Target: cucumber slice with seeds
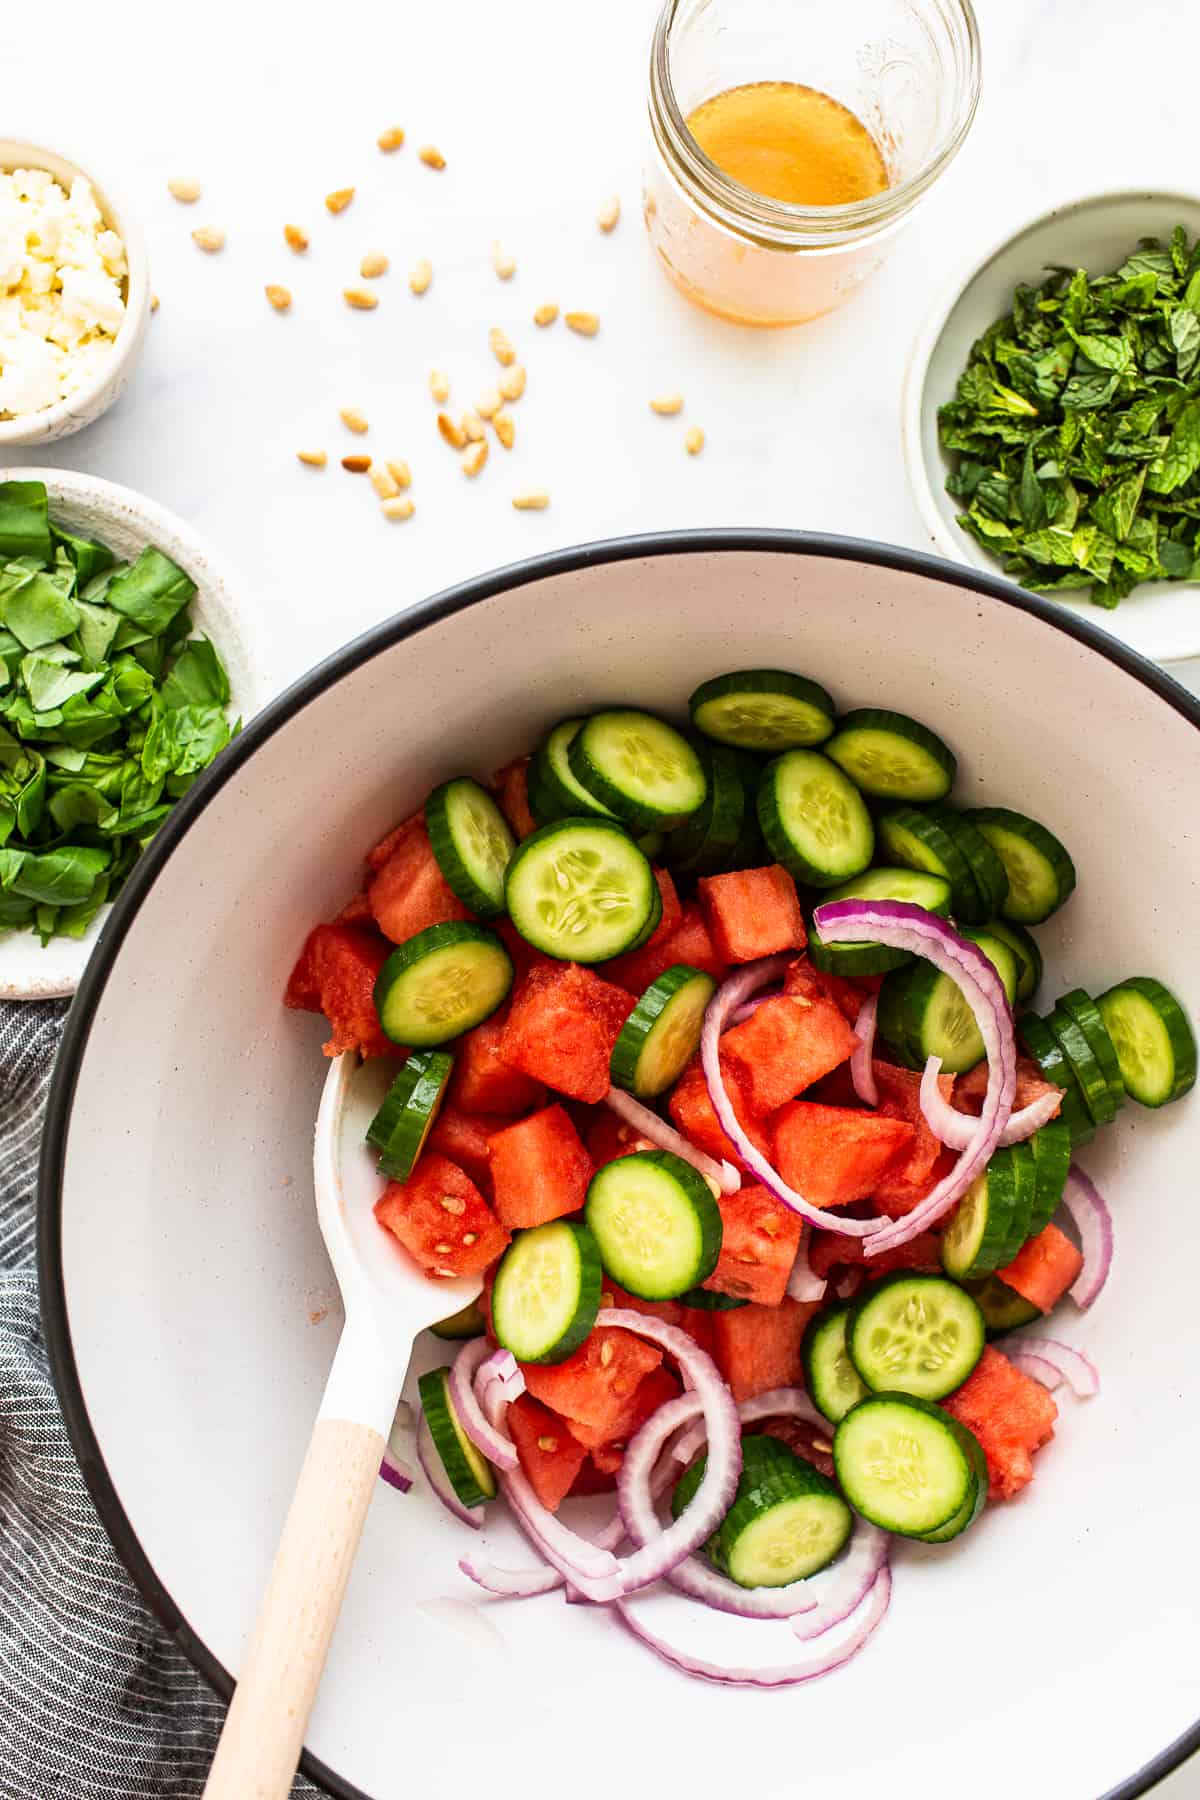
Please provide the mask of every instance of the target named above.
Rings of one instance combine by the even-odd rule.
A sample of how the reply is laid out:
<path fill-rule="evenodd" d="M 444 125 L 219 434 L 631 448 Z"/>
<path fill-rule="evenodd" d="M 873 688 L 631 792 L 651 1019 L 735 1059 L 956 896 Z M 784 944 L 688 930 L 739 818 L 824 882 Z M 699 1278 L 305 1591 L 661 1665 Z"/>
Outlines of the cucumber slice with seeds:
<path fill-rule="evenodd" d="M 671 1088 L 698 1050 L 705 1009 L 717 986 L 712 976 L 680 963 L 665 971 L 646 989 L 622 1029 L 613 1048 L 610 1065 L 611 1081 L 642 1099 L 653 1098 Z"/>
<path fill-rule="evenodd" d="M 568 761 L 571 772 L 587 792 L 593 793 L 616 815 L 637 829 L 670 829 L 701 809 L 709 786 L 699 755 L 678 730 L 651 714 L 632 710 L 614 710 L 593 714 L 569 743 Z"/>
<path fill-rule="evenodd" d="M 1072 1148 L 1070 1126 L 1061 1113 L 1037 1131 L 1029 1142 L 1033 1152 L 1037 1178 L 1034 1204 L 1029 1233 L 1031 1237 L 1036 1236 L 1051 1221 L 1061 1202 L 1070 1165 Z"/>
<path fill-rule="evenodd" d="M 840 766 L 861 791 L 880 799 L 902 799 L 917 803 L 936 801 L 948 794 L 955 780 L 956 757 L 938 736 L 914 719 L 895 712 L 864 708 L 843 715 L 833 736 L 826 742 L 825 753 Z"/>
<path fill-rule="evenodd" d="M 979 1283 L 971 1283 L 968 1289 L 981 1311 L 989 1338 L 996 1337 L 1035 1321 L 1043 1316 L 1038 1308 L 1002 1281 L 998 1275 L 992 1274 Z"/>
<path fill-rule="evenodd" d="M 981 1448 L 975 1441 L 978 1453 L 976 1460 L 976 1482 L 973 1490 L 961 1509 L 944 1525 L 933 1531 L 920 1534 L 918 1541 L 927 1544 L 937 1544 L 947 1542 L 963 1534 L 978 1517 L 986 1504 L 988 1489 L 986 1461 Z"/>
<path fill-rule="evenodd" d="M 1104 1072 L 1086 1035 L 1075 1018 L 1056 1006 L 1047 1017 L 1046 1023 L 1061 1047 L 1078 1083 L 1088 1112 L 1096 1126 L 1107 1124 L 1116 1117 L 1116 1100 Z"/>
<path fill-rule="evenodd" d="M 570 746 L 585 722 L 582 718 L 564 720 L 554 727 L 532 758 L 528 778 L 531 810 L 540 825 L 558 818 L 597 815 L 608 818 L 614 817 L 613 811 L 576 778 L 569 761 Z"/>
<path fill-rule="evenodd" d="M 1001 1266 L 1017 1208 L 1015 1171 L 1011 1163 L 994 1156 L 988 1166 L 973 1183 L 952 1214 L 941 1243 L 941 1260 L 944 1271 L 957 1282 L 980 1278 Z"/>
<path fill-rule="evenodd" d="M 381 968 L 374 987 L 374 1002 L 383 1030 L 392 1041 L 415 1048 L 438 1046 L 460 1036 L 493 1014 L 506 998 L 513 980 L 513 964 L 501 940 L 485 928 L 464 922 L 451 922 L 427 928 L 393 951 Z"/>
<path fill-rule="evenodd" d="M 962 1385 L 977 1364 L 985 1344 L 985 1325 L 978 1307 L 961 1286 L 941 1276 L 900 1272 L 876 1280 L 852 1305 L 846 1328 L 846 1343 L 853 1364 L 865 1384 L 875 1392 L 906 1393 L 928 1401 L 940 1399 Z"/>
<path fill-rule="evenodd" d="M 498 1265 L 492 1298 L 493 1331 L 498 1343 L 522 1362 L 559 1363 L 571 1355 L 588 1336 L 598 1317 L 601 1295 L 601 1263 L 596 1243 L 584 1223 L 571 1219 L 561 1219 L 517 1233 Z"/>
<path fill-rule="evenodd" d="M 1130 1097 L 1144 1106 L 1157 1108 L 1183 1096 L 1195 1084 L 1197 1065 L 1196 1043 L 1189 1020 L 1175 997 L 1160 982 L 1148 977 L 1132 977 L 1108 990 L 1096 1002 L 1114 1047 L 1124 1088 Z"/>
<path fill-rule="evenodd" d="M 950 832 L 930 812 L 909 808 L 893 808 L 882 814 L 876 822 L 878 847 L 890 863 L 939 876 L 949 882 L 952 894 L 952 914 L 965 923 L 982 923 L 982 905 L 977 884 L 963 855 Z"/>
<path fill-rule="evenodd" d="M 584 963 L 600 962 L 638 946 L 653 930 L 656 916 L 661 918 L 661 896 L 648 859 L 616 821 L 569 817 L 540 828 L 521 843 L 511 861 L 506 878 L 506 905 L 513 923 L 522 937 L 548 956 Z"/>
<path fill-rule="evenodd" d="M 1067 1014 L 1074 1019 L 1082 1031 L 1106 1081 L 1110 1094 L 1116 1108 L 1124 1104 L 1126 1095 L 1117 1054 L 1097 1004 L 1085 990 L 1076 988 L 1061 996 L 1056 1004 L 1056 1011 Z"/>
<path fill-rule="evenodd" d="M 1065 1091 L 1059 1116 L 1067 1121 L 1073 1146 L 1084 1145 L 1094 1137 L 1096 1127 L 1086 1104 L 1082 1089 L 1060 1044 L 1044 1019 L 1033 1013 L 1026 1013 L 1017 1021 L 1017 1033 L 1020 1044 L 1038 1065 L 1044 1079 Z"/>
<path fill-rule="evenodd" d="M 645 1151 L 621 1157 L 599 1169 L 588 1186 L 584 1218 L 598 1248 L 604 1270 L 626 1291 L 648 1300 L 670 1300 L 703 1283 L 717 1266 L 723 1235 L 722 1216 L 707 1183 L 690 1164 L 669 1151 Z"/>
<path fill-rule="evenodd" d="M 762 775 L 757 797 L 758 820 L 771 855 L 798 879 L 820 889 L 835 886 L 863 872 L 873 859 L 874 833 L 870 816 L 857 788 L 835 764 L 818 751 L 792 750 L 770 763 Z"/>
<path fill-rule="evenodd" d="M 746 1434 L 742 1439 L 743 1469 L 732 1506 L 704 1548 L 711 1563 L 741 1587 L 784 1586 L 809 1577 L 828 1564 L 844 1547 L 853 1525 L 852 1513 L 832 1482 L 774 1438 L 764 1434 Z M 671 1505 L 677 1519 L 694 1496 L 706 1471 L 707 1459 L 705 1455 L 676 1482 Z"/>
<path fill-rule="evenodd" d="M 851 1361 L 846 1345 L 846 1331 L 851 1302 L 844 1301 L 825 1308 L 809 1320 L 801 1344 L 801 1361 L 805 1387 L 814 1403 L 831 1423 L 836 1423 L 869 1392 Z"/>
<path fill-rule="evenodd" d="M 494 1497 L 497 1491 L 496 1479 L 492 1467 L 463 1430 L 454 1407 L 449 1388 L 450 1368 L 444 1367 L 423 1374 L 418 1381 L 419 1394 L 429 1432 L 454 1492 L 465 1506 L 477 1506 Z"/>
<path fill-rule="evenodd" d="M 439 785 L 430 795 L 425 805 L 425 820 L 431 848 L 446 881 L 460 900 L 482 918 L 496 917 L 504 912 L 504 876 L 517 842 L 495 800 L 475 780 L 458 778 Z"/>
<path fill-rule="evenodd" d="M 988 840 L 1005 866 L 1009 889 L 1007 900 L 999 909 L 1005 918 L 1032 925 L 1046 919 L 1066 901 L 1076 884 L 1076 871 L 1071 857 L 1059 839 L 1041 824 L 1019 813 L 1003 808 L 975 809 L 964 815 Z"/>
<path fill-rule="evenodd" d="M 705 681 L 690 697 L 689 708 L 694 726 L 708 737 L 719 742 L 749 750 L 776 753 L 792 748 L 813 746 L 827 739 L 834 729 L 835 711 L 833 700 L 820 685 L 802 676 L 780 670 L 751 670 L 727 674 Z"/>
<path fill-rule="evenodd" d="M 905 901 L 944 917 L 950 916 L 951 888 L 947 880 L 936 875 L 907 868 L 874 868 L 822 896 L 821 905 L 849 899 Z M 810 932 L 808 951 L 810 959 L 818 969 L 848 977 L 886 973 L 913 961 L 910 953 L 879 944 L 825 942 L 814 924 Z"/>
<path fill-rule="evenodd" d="M 986 1050 L 976 1019 L 956 981 L 921 959 L 886 976 L 879 995 L 878 1022 L 880 1033 L 909 1067 L 922 1070 L 931 1054 L 942 1058 L 943 1073 L 965 1073 L 983 1059 Z M 966 932 L 994 965 L 1011 1000 L 1017 982 L 1016 959 L 1007 946 L 981 932 Z"/>
<path fill-rule="evenodd" d="M 379 1170 L 391 1180 L 406 1181 L 414 1168 L 436 1119 L 452 1073 L 454 1059 L 446 1052 L 414 1050 L 393 1083 L 381 1107 L 367 1130 L 367 1139 L 380 1153 L 378 1162 Z"/>
<path fill-rule="evenodd" d="M 1015 1000 L 1022 1003 L 1030 999 L 1039 985 L 1043 974 L 1043 958 L 1035 939 L 1024 926 L 1004 919 L 992 918 L 986 922 L 985 929 L 990 936 L 1007 944 L 1017 960 L 1018 968 Z"/>
<path fill-rule="evenodd" d="M 836 1476 L 850 1504 L 874 1525 L 899 1535 L 922 1538 L 947 1526 L 961 1515 L 979 1489 L 980 1449 L 972 1434 L 941 1407 L 900 1392 L 871 1393 L 848 1413 L 836 1427 L 833 1450 Z"/>

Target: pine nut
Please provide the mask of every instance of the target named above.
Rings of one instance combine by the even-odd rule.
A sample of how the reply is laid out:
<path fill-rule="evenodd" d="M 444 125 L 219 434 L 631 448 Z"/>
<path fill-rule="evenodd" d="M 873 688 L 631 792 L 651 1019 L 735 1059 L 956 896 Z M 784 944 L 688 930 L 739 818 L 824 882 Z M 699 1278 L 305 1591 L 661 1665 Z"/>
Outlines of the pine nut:
<path fill-rule="evenodd" d="M 360 275 L 365 279 L 372 279 L 377 278 L 385 274 L 389 267 L 389 260 L 386 254 L 380 251 L 368 251 L 362 258 L 360 264 Z"/>
<path fill-rule="evenodd" d="M 387 460 L 386 467 L 400 490 L 407 489 L 411 484 L 412 479 L 409 465 L 404 460 Z"/>
<path fill-rule="evenodd" d="M 492 420 L 502 407 L 503 399 L 498 390 L 494 388 L 489 390 L 476 401 L 475 411 L 482 419 Z"/>
<path fill-rule="evenodd" d="M 497 383 L 499 391 L 506 401 L 517 401 L 525 391 L 527 376 L 523 365 L 518 363 L 503 371 Z"/>
<path fill-rule="evenodd" d="M 396 126 L 391 126 L 380 133 L 376 140 L 379 149 L 384 152 L 391 152 L 401 147 L 405 140 L 405 134 L 403 128 Z"/>
<path fill-rule="evenodd" d="M 428 259 L 420 259 L 412 270 L 409 277 L 409 283 L 410 289 L 414 295 L 423 295 L 430 287 L 433 277 L 433 267 Z"/>
<path fill-rule="evenodd" d="M 597 216 L 597 224 L 600 230 L 605 233 L 611 233 L 619 221 L 621 209 L 621 204 L 619 196 L 614 195 L 603 204 Z"/>
<path fill-rule="evenodd" d="M 441 412 L 437 416 L 437 427 L 444 440 L 453 448 L 460 450 L 465 448 L 467 441 L 466 437 L 460 426 L 445 413 Z"/>
<path fill-rule="evenodd" d="M 544 510 L 550 505 L 550 496 L 546 490 L 527 490 L 514 496 L 512 500 L 513 507 L 517 510 Z"/>
<path fill-rule="evenodd" d="M 223 229 L 213 226 L 207 226 L 195 229 L 191 234 L 194 241 L 199 248 L 207 253 L 216 253 L 223 249 L 226 242 L 226 235 Z"/>
<path fill-rule="evenodd" d="M 462 415 L 460 426 L 468 442 L 478 442 L 484 439 L 486 435 L 483 423 L 476 413 L 469 411 Z"/>
<path fill-rule="evenodd" d="M 352 186 L 330 192 L 325 198 L 325 204 L 328 211 L 332 214 L 339 214 L 345 210 L 354 198 L 355 190 Z"/>
<path fill-rule="evenodd" d="M 498 362 L 505 367 L 511 366 L 516 361 L 516 351 L 506 333 L 500 327 L 494 327 L 489 331 L 488 340 L 490 349 Z"/>
<path fill-rule="evenodd" d="M 202 187 L 199 181 L 191 178 L 172 178 L 167 183 L 168 189 L 172 196 L 178 201 L 185 204 L 190 204 L 195 202 L 202 196 Z"/>
<path fill-rule="evenodd" d="M 687 433 L 684 441 L 687 454 L 691 456 L 697 456 L 705 446 L 705 433 L 698 427 L 692 427 Z"/>
<path fill-rule="evenodd" d="M 406 496 L 385 500 L 381 506 L 381 510 L 389 520 L 398 521 L 407 520 L 412 517 L 415 510 L 415 505 L 412 499 Z"/>
<path fill-rule="evenodd" d="M 151 314 L 156 313 L 160 305 L 160 301 L 159 297 L 156 293 L 152 293 L 150 298 L 149 307 Z"/>
<path fill-rule="evenodd" d="M 359 434 L 367 433 L 369 427 L 369 421 L 365 415 L 355 408 L 341 408 L 338 415 L 349 430 Z"/>
<path fill-rule="evenodd" d="M 289 289 L 279 284 L 266 284 L 264 291 L 269 304 L 277 311 L 282 312 L 289 310 L 292 303 L 292 295 Z"/>
<path fill-rule="evenodd" d="M 498 411 L 492 421 L 497 437 L 505 449 L 512 449 L 515 438 L 515 425 L 510 415 L 504 411 Z"/>
<path fill-rule="evenodd" d="M 650 407 L 653 412 L 661 416 L 676 416 L 683 410 L 684 402 L 682 394 L 677 392 L 670 392 L 653 397 L 650 401 Z"/>
<path fill-rule="evenodd" d="M 313 467 L 324 468 L 327 464 L 327 453 L 323 450 L 302 451 L 297 452 L 298 460 L 303 464 Z"/>
<path fill-rule="evenodd" d="M 600 326 L 600 321 L 598 315 L 592 312 L 584 311 L 570 311 L 565 314 L 565 322 L 569 329 L 581 335 L 592 337 L 598 333 Z"/>
<path fill-rule="evenodd" d="M 369 455 L 361 454 L 353 454 L 342 457 L 341 462 L 343 468 L 348 472 L 359 474 L 367 473 L 371 469 L 372 459 Z"/>
<path fill-rule="evenodd" d="M 439 369 L 434 369 L 429 375 L 429 385 L 432 398 L 439 403 L 443 403 L 448 399 L 450 391 L 450 384 L 449 379 L 445 372 Z"/>
<path fill-rule="evenodd" d="M 358 310 L 374 310 L 378 304 L 378 296 L 361 288 L 345 288 L 342 293 L 347 304 L 352 308 Z"/>
<path fill-rule="evenodd" d="M 504 251 L 499 241 L 495 241 L 493 245 L 492 260 L 494 270 L 499 279 L 507 281 L 512 277 L 516 270 L 516 260 L 508 253 Z"/>
<path fill-rule="evenodd" d="M 369 472 L 369 477 L 376 493 L 381 500 L 393 499 L 400 491 L 399 485 L 391 474 L 386 465 L 373 462 Z"/>
<path fill-rule="evenodd" d="M 545 327 L 554 323 L 559 315 L 559 308 L 557 303 L 543 303 L 534 311 L 533 320 L 538 327 Z"/>
<path fill-rule="evenodd" d="M 472 443 L 463 456 L 460 464 L 463 474 L 473 479 L 482 470 L 488 458 L 489 448 L 486 437 Z"/>
<path fill-rule="evenodd" d="M 418 157 L 422 164 L 436 171 L 444 170 L 446 166 L 446 160 L 442 153 L 435 147 L 431 145 L 423 145 L 418 150 Z"/>
<path fill-rule="evenodd" d="M 309 236 L 300 226 L 293 224 L 284 224 L 283 235 L 286 243 L 296 254 L 301 254 L 309 248 Z"/>

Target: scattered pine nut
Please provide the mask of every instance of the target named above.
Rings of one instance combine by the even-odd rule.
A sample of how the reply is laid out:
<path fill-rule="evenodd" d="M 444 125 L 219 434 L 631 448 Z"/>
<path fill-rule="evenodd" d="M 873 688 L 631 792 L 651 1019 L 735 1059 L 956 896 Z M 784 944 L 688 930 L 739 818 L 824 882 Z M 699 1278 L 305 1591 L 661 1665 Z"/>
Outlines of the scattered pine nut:
<path fill-rule="evenodd" d="M 550 505 L 550 496 L 546 490 L 527 490 L 514 496 L 511 502 L 515 510 L 544 510 Z"/>
<path fill-rule="evenodd" d="M 328 211 L 332 214 L 339 214 L 345 210 L 354 198 L 355 191 L 354 187 L 350 187 L 332 191 L 325 196 L 325 204 Z"/>
<path fill-rule="evenodd" d="M 365 279 L 371 279 L 379 277 L 385 274 L 389 267 L 389 260 L 386 254 L 380 251 L 368 251 L 362 258 L 360 264 L 360 275 Z"/>
<path fill-rule="evenodd" d="M 460 427 L 469 443 L 475 443 L 485 438 L 486 434 L 483 422 L 475 412 L 469 410 L 461 416 Z"/>
<path fill-rule="evenodd" d="M 309 248 L 309 236 L 300 226 L 293 224 L 284 224 L 283 235 L 286 243 L 296 254 L 301 254 Z"/>
<path fill-rule="evenodd" d="M 386 465 L 373 463 L 369 471 L 369 478 L 380 500 L 389 500 L 399 494 L 400 488 Z"/>
<path fill-rule="evenodd" d="M 705 446 L 705 435 L 702 429 L 698 427 L 692 427 L 686 434 L 684 442 L 687 453 L 691 456 L 697 456 Z"/>
<path fill-rule="evenodd" d="M 150 295 L 149 307 L 151 314 L 155 313 L 159 308 L 160 302 L 159 297 L 155 292 Z"/>
<path fill-rule="evenodd" d="M 422 164 L 436 171 L 444 170 L 446 166 L 446 160 L 443 154 L 435 147 L 431 145 L 423 145 L 418 150 L 418 158 Z"/>
<path fill-rule="evenodd" d="M 415 504 L 409 496 L 402 496 L 382 501 L 381 510 L 388 519 L 394 521 L 398 520 L 402 521 L 411 518 L 415 510 Z"/>
<path fill-rule="evenodd" d="M 401 147 L 405 140 L 405 134 L 403 128 L 396 126 L 390 126 L 380 133 L 376 140 L 378 148 L 384 152 L 391 152 Z"/>
<path fill-rule="evenodd" d="M 497 437 L 505 449 L 511 449 L 515 440 L 515 426 L 510 414 L 504 411 L 498 411 L 492 421 Z"/>
<path fill-rule="evenodd" d="M 568 328 L 581 335 L 592 337 L 596 335 L 600 327 L 600 321 L 598 315 L 592 312 L 584 311 L 569 311 L 564 316 Z"/>
<path fill-rule="evenodd" d="M 341 408 L 338 415 L 349 430 L 359 434 L 367 433 L 369 427 L 369 422 L 366 416 L 355 408 Z"/>
<path fill-rule="evenodd" d="M 473 478 L 482 470 L 488 458 L 489 446 L 485 436 L 477 441 L 473 442 L 462 457 L 460 466 L 464 475 Z"/>
<path fill-rule="evenodd" d="M 358 310 L 372 310 L 378 306 L 378 297 L 366 290 L 359 288 L 347 288 L 343 290 L 343 298 L 351 308 Z"/>
<path fill-rule="evenodd" d="M 386 467 L 397 485 L 398 489 L 407 489 L 411 484 L 412 479 L 410 468 L 406 461 L 400 460 L 387 460 Z"/>
<path fill-rule="evenodd" d="M 342 457 L 341 462 L 343 468 L 349 472 L 359 474 L 369 472 L 373 460 L 369 455 L 361 454 L 353 454 Z"/>
<path fill-rule="evenodd" d="M 489 390 L 476 401 L 475 411 L 479 417 L 485 420 L 492 420 L 499 411 L 503 403 L 503 398 L 496 387 Z"/>
<path fill-rule="evenodd" d="M 297 452 L 297 458 L 302 464 L 313 467 L 324 468 L 327 464 L 327 455 L 324 450 L 302 451 Z"/>
<path fill-rule="evenodd" d="M 465 448 L 467 441 L 466 435 L 458 424 L 442 411 L 437 416 L 437 427 L 444 440 L 453 448 L 460 450 Z"/>
<path fill-rule="evenodd" d="M 414 295 L 422 295 L 428 290 L 433 278 L 433 267 L 428 259 L 420 259 L 412 270 L 409 277 L 409 283 L 410 289 Z"/>
<path fill-rule="evenodd" d="M 265 286 L 264 293 L 269 303 L 275 311 L 283 312 L 288 310 L 292 303 L 292 294 L 288 288 L 279 284 L 272 283 Z"/>
<path fill-rule="evenodd" d="M 226 235 L 223 229 L 213 226 L 207 226 L 195 229 L 191 234 L 194 241 L 199 248 L 207 253 L 216 253 L 223 249 L 226 241 Z"/>
<path fill-rule="evenodd" d="M 202 187 L 199 181 L 191 178 L 172 178 L 167 183 L 168 189 L 172 196 L 178 201 L 185 204 L 190 204 L 195 202 L 202 196 Z"/>
<path fill-rule="evenodd" d="M 504 251 L 499 241 L 494 241 L 493 246 L 492 260 L 495 273 L 502 280 L 509 280 L 516 271 L 516 260 L 508 253 Z"/>
<path fill-rule="evenodd" d="M 681 393 L 675 391 L 654 396 L 649 403 L 652 411 L 661 416 L 676 416 L 683 410 L 684 400 Z"/>
<path fill-rule="evenodd" d="M 555 303 L 544 303 L 535 310 L 533 317 L 534 323 L 540 327 L 545 327 L 554 323 L 559 315 L 559 306 Z"/>
<path fill-rule="evenodd" d="M 524 366 L 518 363 L 502 372 L 497 385 L 500 392 L 504 399 L 510 401 L 518 400 L 525 391 L 527 377 Z"/>
<path fill-rule="evenodd" d="M 597 216 L 597 224 L 600 230 L 605 233 L 611 233 L 619 222 L 621 208 L 620 196 L 614 195 L 603 204 Z"/>
<path fill-rule="evenodd" d="M 505 367 L 512 365 L 516 359 L 516 351 L 506 333 L 500 327 L 494 327 L 489 331 L 488 340 L 490 349 L 498 362 Z"/>
<path fill-rule="evenodd" d="M 449 379 L 445 372 L 439 369 L 434 369 L 429 375 L 429 385 L 432 398 L 439 403 L 443 403 L 448 399 L 450 391 L 450 384 Z"/>

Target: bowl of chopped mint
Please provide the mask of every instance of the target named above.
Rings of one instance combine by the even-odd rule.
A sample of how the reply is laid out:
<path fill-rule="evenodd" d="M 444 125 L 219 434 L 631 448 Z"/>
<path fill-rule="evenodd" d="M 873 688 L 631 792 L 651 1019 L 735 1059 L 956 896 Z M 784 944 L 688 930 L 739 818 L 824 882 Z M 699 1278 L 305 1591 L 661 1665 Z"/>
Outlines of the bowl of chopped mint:
<path fill-rule="evenodd" d="M 994 571 L 1079 612 L 1147 657 L 1167 663 L 1200 653 L 1200 199 L 1177 194 L 1131 192 L 1087 199 L 1052 211 L 1006 241 L 935 309 L 914 348 L 904 406 L 905 449 L 915 497 L 930 534 L 943 554 Z"/>
<path fill-rule="evenodd" d="M 254 626 L 228 574 L 188 526 L 134 492 L 90 476 L 57 470 L 0 469 L 0 998 L 45 998 L 73 993 L 114 898 L 163 819 L 266 697 L 264 667 Z"/>

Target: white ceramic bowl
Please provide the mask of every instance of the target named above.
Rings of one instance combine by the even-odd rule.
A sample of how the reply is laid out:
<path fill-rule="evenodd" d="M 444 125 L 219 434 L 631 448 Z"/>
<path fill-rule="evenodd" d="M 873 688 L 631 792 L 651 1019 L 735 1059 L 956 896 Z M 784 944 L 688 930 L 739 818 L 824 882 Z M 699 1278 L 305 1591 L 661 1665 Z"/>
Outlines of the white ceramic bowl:
<path fill-rule="evenodd" d="M 1001 565 L 955 523 L 960 507 L 944 489 L 951 462 L 939 446 L 937 409 L 952 397 L 972 346 L 986 327 L 1011 309 L 1011 297 L 1018 283 L 1039 283 L 1053 264 L 1083 267 L 1095 275 L 1117 268 L 1143 235 L 1168 239 L 1175 225 L 1182 223 L 1193 237 L 1200 233 L 1200 197 L 1149 190 L 1095 196 L 1057 207 L 1010 238 L 969 273 L 961 272 L 932 310 L 913 347 L 901 410 L 904 452 L 914 497 L 934 545 L 946 556 L 994 574 Z M 1084 597 L 1068 595 L 1052 603 L 1106 631 L 1141 654 L 1162 663 L 1200 655 L 1200 602 L 1195 583 L 1143 583 L 1112 612 L 1095 606 Z"/>
<path fill-rule="evenodd" d="M 0 138 L 0 169 L 30 168 L 47 170 L 65 187 L 80 174 L 90 181 L 102 216 L 124 243 L 128 269 L 125 314 L 110 355 L 99 373 L 62 401 L 36 413 L 9 419 L 0 418 L 0 457 L 11 448 L 52 441 L 74 432 L 96 421 L 118 397 L 125 386 L 141 346 L 149 316 L 150 290 L 147 257 L 140 227 L 109 189 L 86 169 L 57 152 L 22 140 Z"/>
<path fill-rule="evenodd" d="M 212 638 L 228 668 L 231 690 L 230 716 L 248 718 L 263 705 L 272 690 L 261 630 L 243 587 L 220 558 L 177 516 L 137 492 L 93 476 L 52 468 L 0 466 L 0 480 L 38 480 L 46 485 L 52 517 L 73 531 L 102 540 L 123 557 L 135 558 L 146 545 L 154 545 L 185 569 L 198 586 L 191 610 L 195 630 Z M 0 999 L 44 999 L 72 994 L 112 909 L 105 907 L 83 939 L 54 938 L 44 949 L 32 931 L 0 931 Z"/>
<path fill-rule="evenodd" d="M 185 1652 L 224 1694 L 240 1659 L 337 1337 L 338 1309 L 311 1202 L 311 1131 L 324 1070 L 321 1021 L 281 1009 L 280 993 L 309 925 L 341 905 L 365 850 L 448 773 L 493 770 L 560 716 L 619 699 L 677 712 L 699 679 L 733 666 L 792 665 L 828 684 L 841 705 L 882 704 L 928 718 L 960 752 L 962 799 L 1013 801 L 1063 834 L 1078 864 L 1079 891 L 1043 934 L 1052 990 L 1156 971 L 1200 1019 L 1200 856 L 1192 826 L 1200 747 L 1200 704 L 1108 638 L 1004 584 L 902 551 L 783 533 L 696 533 L 590 546 L 503 571 L 422 604 L 339 653 L 267 709 L 168 821 L 119 903 L 71 1012 L 49 1111 L 41 1179 L 40 1250 L 46 1336 L 69 1428 L 101 1515 L 142 1588 Z M 1021 1502 L 993 1509 L 958 1546 L 898 1549 L 892 1614 L 861 1657 L 818 1686 L 769 1693 L 696 1684 L 658 1662 L 597 1607 L 489 1600 L 456 1570 L 464 1536 L 425 1491 L 378 1490 L 311 1727 L 309 1771 L 345 1800 L 461 1800 L 465 1784 L 514 1800 L 610 1800 L 615 1785 L 637 1796 L 825 1793 L 846 1800 L 969 1792 L 973 1800 L 1011 1800 L 1014 1778 L 1047 1800 L 1136 1795 L 1198 1739 L 1196 1494 L 1200 1479 L 1198 1095 L 1156 1116 L 1130 1105 L 1084 1157 L 1116 1212 L 1117 1252 L 1110 1286 L 1093 1313 L 1054 1321 L 1100 1364 L 1104 1393 L 1086 1405 L 1064 1397 L 1057 1433 Z"/>

